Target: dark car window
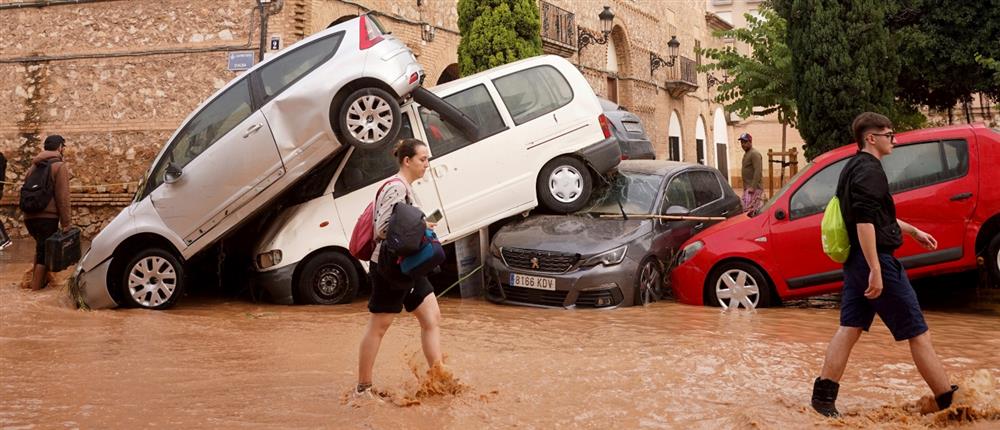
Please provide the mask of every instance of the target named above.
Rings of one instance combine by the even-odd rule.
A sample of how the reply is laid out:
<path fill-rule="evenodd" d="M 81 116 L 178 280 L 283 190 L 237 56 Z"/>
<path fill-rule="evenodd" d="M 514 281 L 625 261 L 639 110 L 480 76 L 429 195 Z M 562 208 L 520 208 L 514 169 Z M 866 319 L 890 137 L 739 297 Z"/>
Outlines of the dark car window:
<path fill-rule="evenodd" d="M 392 155 L 392 149 L 395 142 L 389 142 L 380 147 L 367 150 L 354 149 L 337 180 L 334 190 L 334 198 L 339 197 L 394 175 L 399 169 L 397 161 Z M 403 112 L 399 138 L 412 138 L 413 134 L 408 113 Z"/>
<path fill-rule="evenodd" d="M 494 84 L 515 123 L 519 125 L 553 111 L 569 103 L 573 97 L 572 89 L 560 72 L 551 66 L 545 65 L 516 72 L 506 76 L 495 79 Z"/>
<path fill-rule="evenodd" d="M 323 63 L 335 54 L 344 36 L 344 32 L 339 32 L 323 38 L 313 41 L 306 45 L 295 49 L 272 62 L 262 67 L 259 73 L 267 101 L 271 99 L 293 83 Z"/>
<path fill-rule="evenodd" d="M 713 172 L 705 171 L 695 171 L 689 173 L 691 180 L 691 184 L 695 195 L 696 207 L 701 207 L 721 199 L 723 195 L 722 187 L 717 177 Z"/>
<path fill-rule="evenodd" d="M 173 141 L 161 160 L 148 179 L 147 193 L 160 185 L 168 163 L 173 162 L 175 166 L 182 169 L 221 138 L 251 115 L 253 111 L 247 79 L 244 79 L 229 88 L 208 104 L 191 119 Z"/>
<path fill-rule="evenodd" d="M 665 203 L 661 206 L 665 212 L 670 206 L 680 206 L 690 211 L 697 207 L 697 200 L 692 181 L 691 173 L 681 173 L 673 178 L 668 185 L 665 197 Z"/>
<path fill-rule="evenodd" d="M 483 137 L 491 136 L 506 129 L 505 125 L 492 98 L 484 85 L 479 85 L 448 96 L 443 99 L 466 115 L 480 127 Z M 420 106 L 420 115 L 433 156 L 440 157 L 474 143 L 467 139 L 463 133 L 446 121 L 442 120 L 437 112 Z"/>
<path fill-rule="evenodd" d="M 795 219 L 823 212 L 835 193 L 840 174 L 850 157 L 838 161 L 826 167 L 811 177 L 800 187 L 793 194 L 790 201 L 790 218 Z"/>
<path fill-rule="evenodd" d="M 603 187 L 595 191 L 585 208 L 579 213 L 604 214 L 620 214 L 623 207 L 626 214 L 651 214 L 657 197 L 662 180 L 662 176 L 625 171 L 619 171 L 611 181 L 611 185 Z"/>
<path fill-rule="evenodd" d="M 968 170 L 969 163 L 968 144 L 963 140 L 942 141 L 928 142 L 906 145 L 896 147 L 891 154 L 883 158 L 883 166 L 889 181 L 890 192 L 898 193 L 950 180 L 964 176 Z"/>

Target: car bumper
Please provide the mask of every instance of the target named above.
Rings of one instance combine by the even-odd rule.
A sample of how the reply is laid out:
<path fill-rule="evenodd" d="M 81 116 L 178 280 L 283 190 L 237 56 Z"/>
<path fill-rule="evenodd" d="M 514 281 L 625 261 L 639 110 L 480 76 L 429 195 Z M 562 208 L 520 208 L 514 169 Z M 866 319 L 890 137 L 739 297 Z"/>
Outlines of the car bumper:
<path fill-rule="evenodd" d="M 500 303 L 556 308 L 592 307 L 599 308 L 609 308 L 633 304 L 635 277 L 638 265 L 629 259 L 615 266 L 604 266 L 600 265 L 559 274 L 526 271 L 508 268 L 498 257 L 490 256 L 488 262 L 489 272 L 487 276 L 490 280 L 487 289 L 487 300 Z M 511 273 L 551 278 L 555 279 L 555 290 L 545 290 L 510 286 Z"/>
<path fill-rule="evenodd" d="M 619 164 L 621 160 L 621 149 L 616 138 L 612 137 L 586 147 L 576 152 L 584 159 L 599 173 L 606 173 Z"/>
<path fill-rule="evenodd" d="M 704 305 L 704 286 L 707 278 L 707 274 L 701 267 L 711 267 L 710 263 L 706 261 L 706 265 L 694 264 L 700 255 L 696 255 L 693 259 L 677 266 L 670 271 L 670 282 L 676 298 L 679 302 L 694 305 Z"/>
<path fill-rule="evenodd" d="M 288 305 L 294 304 L 294 298 L 292 290 L 293 286 L 293 279 L 297 263 L 294 263 L 280 268 L 265 272 L 257 272 L 252 275 L 250 280 L 252 288 L 256 291 L 263 291 L 272 303 Z"/>
<path fill-rule="evenodd" d="M 647 140 L 628 140 L 619 142 L 621 147 L 623 157 L 632 160 L 651 160 L 655 159 L 655 152 L 651 142 Z"/>
<path fill-rule="evenodd" d="M 77 290 L 81 299 L 86 306 L 91 309 L 115 308 L 118 304 L 111 295 L 107 285 L 107 275 L 112 260 L 111 257 L 88 271 L 83 271 L 82 264 L 78 265 L 74 274 Z"/>
<path fill-rule="evenodd" d="M 410 94 L 413 90 L 421 85 L 425 79 L 425 73 L 422 67 L 418 64 L 411 63 L 405 66 L 401 75 L 389 84 L 401 99 L 402 98 Z M 417 77 L 415 81 L 410 81 L 411 78 L 415 73 Z"/>

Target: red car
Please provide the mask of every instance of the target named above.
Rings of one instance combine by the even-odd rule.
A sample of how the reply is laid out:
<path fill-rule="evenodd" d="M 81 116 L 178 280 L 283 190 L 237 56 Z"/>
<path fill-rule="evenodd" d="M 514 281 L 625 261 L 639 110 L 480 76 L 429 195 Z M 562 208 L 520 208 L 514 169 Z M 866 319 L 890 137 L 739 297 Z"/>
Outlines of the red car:
<path fill-rule="evenodd" d="M 823 253 L 820 236 L 820 225 L 826 205 L 833 195 L 840 173 L 848 158 L 856 153 L 857 146 L 852 144 L 822 154 L 786 183 L 757 214 L 744 214 L 712 226 L 683 244 L 671 276 L 671 284 L 679 301 L 690 304 L 704 304 L 727 307 L 741 301 L 763 307 L 788 299 L 835 292 L 842 287 L 842 266 L 832 261 Z M 897 143 L 891 155 L 884 157 L 883 163 L 897 208 L 897 216 L 934 236 L 940 244 L 936 250 L 928 251 L 908 237 L 896 254 L 912 278 L 976 269 L 980 255 L 994 279 L 1000 279 L 1000 131 L 980 125 L 961 125 L 896 134 Z"/>

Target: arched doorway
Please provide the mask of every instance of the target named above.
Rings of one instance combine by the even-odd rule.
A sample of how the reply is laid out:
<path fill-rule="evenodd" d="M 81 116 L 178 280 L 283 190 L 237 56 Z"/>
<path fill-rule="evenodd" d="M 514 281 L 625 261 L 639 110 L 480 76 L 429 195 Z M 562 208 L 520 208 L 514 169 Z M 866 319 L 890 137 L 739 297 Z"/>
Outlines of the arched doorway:
<path fill-rule="evenodd" d="M 713 134 L 716 157 L 716 167 L 729 181 L 730 177 L 728 162 L 728 133 L 727 124 L 725 118 L 725 111 L 720 107 L 715 110 L 713 117 Z"/>
<path fill-rule="evenodd" d="M 672 111 L 668 127 L 668 148 L 667 159 L 675 161 L 683 161 L 682 134 L 681 126 L 678 118 L 677 111 Z"/>
<path fill-rule="evenodd" d="M 708 165 L 708 153 L 706 143 L 706 135 L 705 124 L 702 116 L 700 115 L 696 118 L 695 133 L 695 142 L 697 155 L 696 156 L 696 162 L 703 165 Z"/>
<path fill-rule="evenodd" d="M 459 72 L 457 63 L 452 63 L 443 70 L 441 74 L 436 83 L 436 85 L 440 85 L 454 80 L 459 78 Z"/>
<path fill-rule="evenodd" d="M 619 77 L 631 75 L 629 70 L 630 64 L 628 39 L 624 28 L 620 25 L 616 25 L 609 36 L 607 45 L 607 57 L 605 67 L 607 71 L 606 81 L 607 87 L 607 98 L 620 105 L 627 106 L 631 101 L 627 89 L 627 85 L 621 85 Z"/>

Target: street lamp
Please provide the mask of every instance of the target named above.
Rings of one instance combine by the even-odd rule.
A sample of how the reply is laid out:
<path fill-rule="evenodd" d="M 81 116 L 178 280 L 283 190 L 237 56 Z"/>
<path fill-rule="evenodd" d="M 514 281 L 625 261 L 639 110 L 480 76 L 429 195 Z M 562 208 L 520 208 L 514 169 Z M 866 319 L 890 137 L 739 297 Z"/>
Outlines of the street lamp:
<path fill-rule="evenodd" d="M 728 83 L 728 75 L 725 70 L 723 72 L 722 79 L 716 78 L 713 74 L 709 73 L 707 75 L 707 88 L 710 88 L 715 85 L 724 83 Z"/>
<path fill-rule="evenodd" d="M 598 16 L 602 25 L 602 37 L 600 38 L 582 27 L 578 27 L 579 34 L 578 39 L 578 56 L 583 48 L 590 44 L 598 44 L 605 45 L 608 41 L 608 37 L 611 32 L 612 24 L 615 16 L 609 6 L 604 6 L 602 11 Z"/>
<path fill-rule="evenodd" d="M 260 36 L 259 57 L 259 61 L 263 61 L 264 58 L 267 34 L 268 15 L 267 8 L 271 2 L 271 0 L 257 0 L 260 11 Z"/>
<path fill-rule="evenodd" d="M 655 52 L 650 51 L 650 75 L 652 76 L 655 70 L 660 67 L 673 67 L 678 54 L 680 43 L 675 36 L 672 36 L 670 41 L 667 43 L 669 51 L 669 60 L 665 60 L 654 53 Z"/>

